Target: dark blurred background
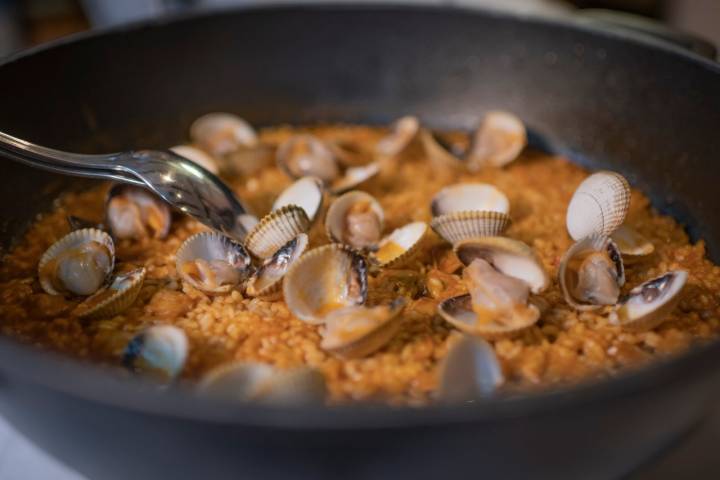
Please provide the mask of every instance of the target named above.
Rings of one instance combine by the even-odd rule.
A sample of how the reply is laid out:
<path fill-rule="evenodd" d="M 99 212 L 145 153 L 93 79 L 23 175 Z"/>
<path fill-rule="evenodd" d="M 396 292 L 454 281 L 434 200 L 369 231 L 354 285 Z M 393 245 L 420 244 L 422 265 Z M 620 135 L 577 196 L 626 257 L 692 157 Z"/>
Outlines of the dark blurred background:
<path fill-rule="evenodd" d="M 262 0 L 0 0 L 0 57 L 14 51 L 72 33 L 95 27 L 99 27 L 161 15 L 167 13 L 199 8 L 208 8 L 267 3 Z M 419 0 L 395 0 L 394 3 L 411 3 L 473 5 L 509 9 L 525 12 L 555 11 L 576 8 L 605 8 L 634 13 L 663 21 L 675 28 L 704 37 L 716 45 L 720 44 L 720 0 Z M 282 3 L 292 3 L 292 0 L 282 0 Z"/>

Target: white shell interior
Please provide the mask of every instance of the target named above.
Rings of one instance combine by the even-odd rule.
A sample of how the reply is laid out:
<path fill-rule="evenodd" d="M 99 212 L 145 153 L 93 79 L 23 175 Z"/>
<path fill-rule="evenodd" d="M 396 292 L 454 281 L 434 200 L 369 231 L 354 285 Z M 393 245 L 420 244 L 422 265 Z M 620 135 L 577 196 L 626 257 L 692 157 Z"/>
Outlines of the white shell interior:
<path fill-rule="evenodd" d="M 495 211 L 508 214 L 510 209 L 509 201 L 504 193 L 492 185 L 483 183 L 462 183 L 446 187 L 439 191 L 432 200 L 431 207 L 433 216 L 437 216 L 455 212 L 478 210 L 483 211 Z"/>
<path fill-rule="evenodd" d="M 296 181 L 288 187 L 278 196 L 273 205 L 272 210 L 276 211 L 284 206 L 293 204 L 302 208 L 306 213 L 311 222 L 313 221 L 320 208 L 323 198 L 323 194 L 320 180 L 310 176 L 303 177 Z"/>

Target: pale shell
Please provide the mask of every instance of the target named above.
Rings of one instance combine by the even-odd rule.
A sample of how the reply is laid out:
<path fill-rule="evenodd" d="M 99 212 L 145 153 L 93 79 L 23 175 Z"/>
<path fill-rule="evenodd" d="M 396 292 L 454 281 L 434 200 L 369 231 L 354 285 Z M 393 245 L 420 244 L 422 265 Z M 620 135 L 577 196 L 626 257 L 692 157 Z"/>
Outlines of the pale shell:
<path fill-rule="evenodd" d="M 202 150 L 189 145 L 178 145 L 169 149 L 174 153 L 187 159 L 193 162 L 212 173 L 218 174 L 219 170 L 217 162 L 212 157 Z"/>
<path fill-rule="evenodd" d="M 169 325 L 157 325 L 148 328 L 137 335 L 129 342 L 123 353 L 122 362 L 125 367 L 134 372 L 153 376 L 161 380 L 170 381 L 176 378 L 183 370 L 188 353 L 188 340 L 183 330 Z"/>
<path fill-rule="evenodd" d="M 276 211 L 288 205 L 296 205 L 303 209 L 311 223 L 314 221 L 322 206 L 323 200 L 323 183 L 317 178 L 308 176 L 300 178 L 284 190 L 276 199 L 272 207 L 272 211 Z"/>
<path fill-rule="evenodd" d="M 577 241 L 594 234 L 609 236 L 624 222 L 629 208 L 631 193 L 629 185 L 626 179 L 618 173 L 607 171 L 601 171 L 587 177 L 577 188 L 568 206 L 566 218 L 567 229 L 571 237 Z"/>
<path fill-rule="evenodd" d="M 204 115 L 196 119 L 190 126 L 190 138 L 204 150 L 215 156 L 221 156 L 232 152 L 241 147 L 255 147 L 258 142 L 258 137 L 252 126 L 241 118 L 228 113 L 217 112 Z"/>
<path fill-rule="evenodd" d="M 245 246 L 255 256 L 262 259 L 270 257 L 281 247 L 301 233 L 308 233 L 311 223 L 304 209 L 296 205 L 287 205 L 270 213 L 261 219 L 259 223 L 247 234 L 245 241 Z"/>
<path fill-rule="evenodd" d="M 610 236 L 617 246 L 626 264 L 632 263 L 640 260 L 645 257 L 649 256 L 654 252 L 655 248 L 651 242 L 632 227 L 626 225 L 622 225 Z"/>
<path fill-rule="evenodd" d="M 405 264 L 413 258 L 414 253 L 416 253 L 427 233 L 429 229 L 425 222 L 413 222 L 402 227 L 396 229 L 380 241 L 377 251 L 371 252 L 370 257 L 374 263 L 382 267 L 390 268 L 391 267 L 396 268 Z"/>
<path fill-rule="evenodd" d="M 431 227 L 441 238 L 454 245 L 461 241 L 473 238 L 489 236 L 501 236 L 507 229 L 511 222 L 510 217 L 504 213 L 493 211 L 462 211 L 433 217 L 430 223 Z"/>
<path fill-rule="evenodd" d="M 536 294 L 545 290 L 550 284 L 550 279 L 542 263 L 535 253 L 532 248 L 520 241 L 504 237 L 481 237 L 464 240 L 455 245 L 454 250 L 460 261 L 467 266 L 476 258 L 482 258 L 492 265 L 495 269 L 504 274 L 522 280 L 528 284 L 532 292 Z"/>
<path fill-rule="evenodd" d="M 325 319 L 325 327 L 322 333 L 321 348 L 341 358 L 358 358 L 366 356 L 378 350 L 388 343 L 400 329 L 401 325 L 400 315 L 406 303 L 405 299 L 401 297 L 388 304 L 373 307 L 357 306 L 351 306 L 333 311 Z"/>
<path fill-rule="evenodd" d="M 465 333 L 482 337 L 489 340 L 515 336 L 519 333 L 534 325 L 540 317 L 540 311 L 532 302 L 526 306 L 533 315 L 525 317 L 523 322 L 518 322 L 511 324 L 496 322 L 479 322 L 477 313 L 474 311 L 470 294 L 465 294 L 458 296 L 449 298 L 440 303 L 437 309 L 440 316 L 461 331 Z"/>
<path fill-rule="evenodd" d="M 390 132 L 376 144 L 376 151 L 380 156 L 392 157 L 400 154 L 408 147 L 417 136 L 420 128 L 420 123 L 417 117 L 411 116 L 405 116 L 394 121 L 390 128 Z"/>
<path fill-rule="evenodd" d="M 680 299 L 680 294 L 688 279 L 688 272 L 680 270 L 669 272 L 647 281 L 631 290 L 628 295 L 610 314 L 610 322 L 631 331 L 642 331 L 649 330 L 661 324 L 676 307 Z"/>
<path fill-rule="evenodd" d="M 308 237 L 305 233 L 300 233 L 266 260 L 256 271 L 254 275 L 250 278 L 246 287 L 246 292 L 248 296 L 269 298 L 277 296 L 280 292 L 282 284 L 282 279 L 289 269 L 300 257 L 305 251 L 308 245 Z"/>
<path fill-rule="evenodd" d="M 437 216 L 464 211 L 495 211 L 508 215 L 510 208 L 509 201 L 505 194 L 492 185 L 483 183 L 459 183 L 444 188 L 437 193 L 433 198 L 431 202 L 431 211 L 433 216 Z"/>
<path fill-rule="evenodd" d="M 462 335 L 453 342 L 439 368 L 439 383 L 436 396 L 440 402 L 452 404 L 467 402 L 491 396 L 504 384 L 505 380 L 502 368 L 493 348 L 488 342 L 481 338 L 466 335 Z"/>
<path fill-rule="evenodd" d="M 300 178 L 306 176 L 313 176 L 328 184 L 340 177 L 340 171 L 335 156 L 330 148 L 321 139 L 309 134 L 300 134 L 289 138 L 278 147 L 276 154 L 276 161 L 279 168 L 292 178 Z"/>
<path fill-rule="evenodd" d="M 41 258 L 38 265 L 38 275 L 41 286 L 46 293 L 53 295 L 61 295 L 66 293 L 70 293 L 78 295 L 86 295 L 91 294 L 101 288 L 114 269 L 115 259 L 115 248 L 114 243 L 109 234 L 100 230 L 92 228 L 87 228 L 73 231 L 60 239 L 48 248 Z M 56 271 L 49 271 L 48 268 L 51 262 L 55 260 L 65 252 L 71 249 L 77 248 L 89 242 L 96 242 L 106 248 L 110 256 L 104 272 L 100 272 L 94 284 L 95 288 L 83 288 L 81 291 L 71 286 L 69 290 L 57 290 L 51 277 L 55 275 Z"/>
<path fill-rule="evenodd" d="M 95 318 L 112 317 L 121 313 L 131 306 L 135 301 L 140 292 L 145 278 L 146 272 L 146 268 L 140 268 L 125 273 L 116 275 L 112 282 L 106 287 L 89 297 L 76 307 L 73 313 L 80 318 Z M 110 292 L 109 297 L 105 292 Z"/>
<path fill-rule="evenodd" d="M 344 171 L 343 176 L 332 182 L 329 189 L 333 195 L 338 195 L 357 187 L 363 183 L 369 180 L 379 173 L 380 169 L 380 164 L 377 162 L 373 162 L 366 165 L 350 167 Z"/>
<path fill-rule="evenodd" d="M 350 244 L 345 237 L 344 233 L 347 213 L 355 205 L 361 202 L 369 204 L 371 210 L 377 217 L 379 221 L 381 231 L 384 220 L 384 212 L 381 205 L 374 197 L 367 193 L 360 191 L 351 191 L 342 195 L 334 200 L 328 209 L 325 220 L 325 227 L 327 236 L 332 242 L 339 243 L 345 243 L 356 249 L 361 249 L 362 247 Z"/>
<path fill-rule="evenodd" d="M 485 166 L 500 167 L 507 165 L 518 157 L 527 144 L 527 133 L 523 122 L 516 116 L 508 112 L 500 111 L 490 111 L 485 115 L 473 137 L 467 157 L 467 166 L 469 170 L 475 172 Z"/>
<path fill-rule="evenodd" d="M 288 308 L 300 320 L 314 324 L 322 323 L 325 316 L 335 309 L 347 306 L 363 304 L 367 297 L 367 262 L 363 257 L 349 248 L 338 244 L 330 244 L 307 251 L 286 273 L 283 283 L 283 295 Z"/>

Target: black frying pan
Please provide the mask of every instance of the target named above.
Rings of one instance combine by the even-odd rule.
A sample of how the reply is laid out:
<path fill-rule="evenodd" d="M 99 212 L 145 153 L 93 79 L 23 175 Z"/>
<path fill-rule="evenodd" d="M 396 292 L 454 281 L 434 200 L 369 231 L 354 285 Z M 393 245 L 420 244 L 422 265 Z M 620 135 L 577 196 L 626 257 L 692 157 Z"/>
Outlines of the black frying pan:
<path fill-rule="evenodd" d="M 607 33 L 573 21 L 534 20 L 496 14 L 432 8 L 344 8 L 314 7 L 238 11 L 155 23 L 86 35 L 13 58 L 0 66 L 0 129 L 38 143 L 62 149 L 89 152 L 165 147 L 184 139 L 189 122 L 201 114 L 219 110 L 236 112 L 257 125 L 332 121 L 384 123 L 404 113 L 414 113 L 434 127 L 469 127 L 489 108 L 503 108 L 517 113 L 531 126 L 534 145 L 567 154 L 584 166 L 615 168 L 653 197 L 656 206 L 686 223 L 692 236 L 706 239 L 712 258 L 720 261 L 720 217 L 716 214 L 717 185 L 720 175 L 720 68 L 714 63 L 670 45 L 633 34 Z M 136 381 L 123 380 L 105 371 L 0 339 L 0 409 L 17 428 L 46 450 L 93 479 L 224 478 L 477 478 L 482 476 L 552 478 L 611 478 L 631 471 L 699 420 L 716 395 L 720 345 L 712 344 L 679 358 L 610 381 L 504 401 L 490 400 L 455 408 L 398 409 L 365 406 L 324 409 L 275 409 L 214 403 L 180 390 L 159 393 Z M 0 215 L 5 247 L 60 190 L 84 185 L 3 161 Z"/>

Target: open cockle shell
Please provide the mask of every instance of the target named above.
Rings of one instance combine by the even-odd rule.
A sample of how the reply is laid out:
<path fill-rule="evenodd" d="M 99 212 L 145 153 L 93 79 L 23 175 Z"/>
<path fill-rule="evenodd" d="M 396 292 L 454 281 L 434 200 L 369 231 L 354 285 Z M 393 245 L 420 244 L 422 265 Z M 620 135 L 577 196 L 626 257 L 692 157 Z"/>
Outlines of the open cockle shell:
<path fill-rule="evenodd" d="M 360 191 L 350 191 L 335 199 L 328 209 L 325 220 L 325 227 L 328 238 L 333 242 L 345 244 L 359 250 L 370 248 L 374 248 L 381 239 L 384 220 L 384 212 L 379 202 L 370 194 Z"/>
<path fill-rule="evenodd" d="M 417 117 L 411 116 L 405 116 L 395 120 L 390 127 L 390 131 L 386 136 L 379 140 L 376 146 L 376 151 L 379 155 L 387 157 L 393 157 L 403 152 L 412 142 L 417 136 L 420 129 L 420 123 Z"/>
<path fill-rule="evenodd" d="M 481 237 L 464 240 L 455 245 L 454 250 L 458 258 L 466 266 L 471 264 L 474 259 L 480 258 L 491 264 L 495 269 L 504 274 L 524 281 L 535 294 L 543 292 L 550 284 L 550 279 L 540 260 L 534 252 L 532 248 L 520 241 L 504 237 Z"/>
<path fill-rule="evenodd" d="M 484 117 L 474 135 L 468 152 L 466 162 L 469 170 L 475 172 L 485 166 L 501 167 L 511 162 L 517 158 L 527 144 L 527 133 L 523 122 L 516 116 L 508 112 L 500 111 L 490 111 Z"/>
<path fill-rule="evenodd" d="M 40 259 L 38 266 L 38 277 L 41 286 L 46 293 L 53 295 L 90 295 L 94 293 L 104 285 L 114 269 L 115 259 L 115 248 L 112 238 L 106 233 L 100 230 L 91 228 L 72 231 L 50 246 Z"/>
<path fill-rule="evenodd" d="M 639 260 L 652 254 L 655 250 L 654 246 L 651 242 L 632 227 L 626 225 L 622 225 L 612 233 L 611 238 L 614 241 L 622 255 L 624 263 L 628 264 Z"/>
<path fill-rule="evenodd" d="M 366 356 L 382 348 L 399 331 L 401 324 L 400 314 L 406 303 L 405 299 L 401 297 L 388 304 L 373 307 L 357 306 L 350 306 L 335 310 L 325 317 L 325 327 L 322 334 L 321 348 L 343 358 L 358 358 Z"/>
<path fill-rule="evenodd" d="M 385 268 L 394 267 L 399 267 L 412 259 L 414 254 L 418 249 L 429 230 L 428 225 L 424 222 L 413 222 L 402 227 L 397 228 L 379 242 L 377 250 L 371 253 L 370 257 L 372 261 L 381 267 Z"/>
<path fill-rule="evenodd" d="M 328 184 L 340 177 L 340 170 L 332 150 L 321 140 L 311 134 L 299 134 L 291 137 L 280 145 L 276 153 L 276 159 L 278 167 L 292 178 L 300 178 L 306 176 L 313 176 Z"/>
<path fill-rule="evenodd" d="M 503 384 L 505 380 L 501 366 L 492 346 L 485 339 L 464 335 L 454 341 L 439 368 L 439 384 L 436 395 L 439 402 L 454 404 L 468 402 L 493 395 Z"/>
<path fill-rule="evenodd" d="M 591 175 L 582 182 L 575 191 L 567 209 L 566 220 L 567 229 L 571 237 L 577 241 L 594 234 L 609 236 L 624 222 L 629 208 L 631 194 L 630 187 L 626 179 L 618 173 L 607 171 L 601 171 Z"/>
<path fill-rule="evenodd" d="M 561 289 L 567 303 L 577 310 L 591 310 L 600 308 L 605 305 L 615 305 L 619 293 L 619 289 L 624 283 L 625 279 L 624 266 L 622 257 L 615 243 L 607 237 L 593 235 L 576 243 L 565 253 L 560 262 L 558 274 L 558 278 Z M 609 292 L 601 297 L 612 297 L 603 302 L 599 295 L 592 292 L 586 292 L 585 297 L 596 299 L 591 301 L 578 298 L 577 289 L 582 288 L 580 284 L 583 280 L 579 276 L 578 269 L 589 256 L 598 253 L 607 256 L 606 266 L 609 268 L 603 268 L 601 263 L 598 271 L 588 277 L 588 281 L 598 282 L 607 280 L 616 283 L 610 287 L 602 290 Z"/>
<path fill-rule="evenodd" d="M 431 202 L 431 211 L 433 216 L 439 216 L 451 213 L 467 211 L 493 211 L 508 214 L 510 209 L 509 201 L 503 192 L 492 185 L 483 183 L 459 183 L 444 188 L 437 193 L 433 198 Z"/>
<path fill-rule="evenodd" d="M 323 375 L 316 370 L 308 367 L 300 367 L 288 370 L 280 370 L 268 364 L 245 362 L 237 362 L 228 364 L 220 365 L 204 375 L 198 386 L 198 393 L 220 399 L 246 403 L 259 403 L 280 406 L 293 406 L 323 403 L 327 391 Z"/>
<path fill-rule="evenodd" d="M 343 307 L 362 304 L 366 301 L 368 285 L 367 280 L 367 262 L 363 257 L 349 248 L 338 244 L 332 244 L 316 248 L 305 253 L 286 273 L 283 283 L 283 292 L 285 301 L 289 310 L 302 321 L 314 324 L 322 323 L 327 315 L 334 310 Z"/>
<path fill-rule="evenodd" d="M 286 205 L 277 210 L 271 212 L 260 220 L 258 224 L 247 234 L 245 241 L 245 246 L 252 254 L 259 258 L 264 259 L 272 255 L 281 247 L 301 233 L 305 233 L 309 230 L 311 223 L 304 209 L 296 205 Z"/>
<path fill-rule="evenodd" d="M 379 173 L 380 169 L 380 164 L 377 162 L 373 162 L 366 165 L 350 167 L 346 169 L 341 177 L 332 182 L 329 189 L 332 194 L 337 195 L 341 194 L 359 186 Z"/>
<path fill-rule="evenodd" d="M 215 159 L 214 159 L 204 151 L 189 145 L 180 145 L 170 148 L 171 151 L 199 165 L 214 174 L 218 174 L 219 168 Z"/>
<path fill-rule="evenodd" d="M 88 298 L 76 307 L 73 314 L 80 318 L 93 318 L 112 317 L 121 313 L 131 306 L 135 301 L 142 287 L 146 273 L 146 268 L 140 268 L 125 273 L 116 275 L 112 282 L 106 287 L 100 290 Z"/>
<path fill-rule="evenodd" d="M 252 126 L 241 118 L 231 114 L 217 112 L 204 115 L 196 119 L 190 126 L 190 139 L 204 150 L 215 156 L 222 156 L 230 153 L 242 147 L 255 147 L 258 143 L 258 137 Z"/>
<path fill-rule="evenodd" d="M 323 185 L 321 181 L 314 177 L 307 176 L 299 179 L 284 190 L 276 199 L 272 207 L 272 211 L 276 211 L 288 205 L 296 205 L 303 209 L 311 223 L 314 221 L 322 206 L 323 200 Z"/>
<path fill-rule="evenodd" d="M 472 299 L 470 293 L 446 299 L 438 305 L 438 312 L 442 318 L 463 332 L 489 339 L 495 339 L 513 336 L 534 325 L 540 317 L 540 311 L 532 302 L 524 307 L 526 311 L 521 315 L 500 321 L 500 317 L 492 318 L 481 318 L 473 308 Z"/>
<path fill-rule="evenodd" d="M 180 277 L 194 287 L 207 293 L 226 293 L 237 287 L 248 278 L 252 271 L 251 257 L 242 245 L 217 232 L 201 232 L 190 237 L 181 245 L 176 254 L 176 269 Z"/>
<path fill-rule="evenodd" d="M 430 225 L 435 232 L 446 241 L 454 245 L 461 241 L 473 238 L 489 236 L 501 236 L 507 229 L 511 222 L 510 217 L 504 213 L 493 211 L 461 211 L 438 216 L 432 218 Z"/>
<path fill-rule="evenodd" d="M 301 233 L 279 249 L 260 266 L 249 280 L 246 289 L 247 295 L 253 297 L 272 297 L 279 293 L 282 285 L 282 279 L 292 265 L 304 252 L 308 245 L 308 235 Z"/>
<path fill-rule="evenodd" d="M 427 156 L 432 164 L 437 168 L 459 168 L 464 166 L 464 162 L 461 158 L 464 152 L 455 152 L 450 145 L 443 141 L 443 139 L 433 132 L 427 129 L 421 129 L 419 137 Z"/>
<path fill-rule="evenodd" d="M 168 235 L 172 222 L 172 215 L 169 205 L 162 199 L 145 188 L 124 184 L 115 184 L 109 191 L 107 195 L 105 213 L 106 218 L 105 223 L 115 238 L 120 239 L 132 238 L 136 239 L 148 237 L 160 239 L 164 238 Z"/>
<path fill-rule="evenodd" d="M 146 374 L 167 381 L 175 379 L 182 372 L 188 353 L 188 341 L 184 331 L 176 327 L 168 325 L 157 325 L 148 328 L 131 339 L 123 353 L 122 362 L 125 367 L 136 373 Z"/>
<path fill-rule="evenodd" d="M 686 271 L 679 270 L 669 272 L 645 282 L 631 290 L 627 296 L 610 314 L 610 322 L 627 330 L 636 331 L 649 330 L 661 324 L 676 307 L 680 299 L 680 294 L 687 281 L 688 275 Z"/>

